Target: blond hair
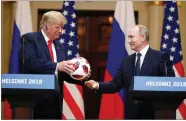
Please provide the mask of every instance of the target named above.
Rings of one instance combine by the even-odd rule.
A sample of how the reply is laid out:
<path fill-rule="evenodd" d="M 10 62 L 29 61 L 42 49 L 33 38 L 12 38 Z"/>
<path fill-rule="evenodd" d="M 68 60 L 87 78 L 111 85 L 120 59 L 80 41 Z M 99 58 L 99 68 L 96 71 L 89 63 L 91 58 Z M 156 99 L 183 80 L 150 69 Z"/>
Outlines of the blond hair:
<path fill-rule="evenodd" d="M 149 32 L 146 26 L 142 25 L 134 25 L 139 28 L 139 34 L 141 35 L 145 35 L 146 39 L 146 41 L 149 41 Z"/>
<path fill-rule="evenodd" d="M 42 19 L 40 23 L 40 27 L 41 29 L 47 24 L 57 24 L 55 23 L 59 24 L 62 24 L 63 25 L 67 23 L 66 19 L 60 12 L 56 11 L 48 11 L 50 12 L 46 12 L 42 17 Z"/>

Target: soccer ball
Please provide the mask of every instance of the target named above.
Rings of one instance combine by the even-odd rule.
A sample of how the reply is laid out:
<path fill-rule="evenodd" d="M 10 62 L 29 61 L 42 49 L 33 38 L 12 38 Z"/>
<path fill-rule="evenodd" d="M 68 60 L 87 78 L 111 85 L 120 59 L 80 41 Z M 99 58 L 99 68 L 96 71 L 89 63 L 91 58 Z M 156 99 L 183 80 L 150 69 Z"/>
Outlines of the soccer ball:
<path fill-rule="evenodd" d="M 81 57 L 76 57 L 70 60 L 70 61 L 74 63 L 74 65 L 73 65 L 75 69 L 75 71 L 71 73 L 70 74 L 71 78 L 72 78 L 76 80 L 84 80 L 86 78 L 90 76 L 91 72 L 89 63 L 85 58 Z"/>

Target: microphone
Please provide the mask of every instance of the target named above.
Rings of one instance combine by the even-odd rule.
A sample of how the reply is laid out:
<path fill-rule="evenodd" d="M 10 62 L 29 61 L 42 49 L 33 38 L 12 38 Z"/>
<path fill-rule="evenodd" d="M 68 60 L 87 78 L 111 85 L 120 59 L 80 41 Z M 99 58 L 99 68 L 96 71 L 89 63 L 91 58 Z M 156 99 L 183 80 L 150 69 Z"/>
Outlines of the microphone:
<path fill-rule="evenodd" d="M 167 78 L 168 74 L 167 69 L 168 71 L 167 66 L 167 61 L 164 61 L 164 63 L 165 75 Z"/>
<path fill-rule="evenodd" d="M 25 51 L 24 50 L 25 46 L 26 42 L 25 44 L 26 40 L 23 36 L 22 41 L 22 73 L 25 73 L 25 70 L 24 65 L 25 61 L 24 57 Z"/>
<path fill-rule="evenodd" d="M 168 76 L 168 71 L 171 71 L 169 70 L 168 70 L 170 65 L 170 61 L 169 63 L 170 59 L 170 55 L 167 53 L 165 53 L 163 57 L 163 63 L 164 67 L 163 65 L 164 69 L 165 72 L 164 73 L 165 75 L 164 76 L 168 77 L 169 75 Z"/>
<path fill-rule="evenodd" d="M 162 76 L 169 77 L 175 77 L 175 73 L 173 67 L 173 65 L 170 59 L 170 55 L 167 53 L 165 53 L 161 62 L 161 72 Z"/>

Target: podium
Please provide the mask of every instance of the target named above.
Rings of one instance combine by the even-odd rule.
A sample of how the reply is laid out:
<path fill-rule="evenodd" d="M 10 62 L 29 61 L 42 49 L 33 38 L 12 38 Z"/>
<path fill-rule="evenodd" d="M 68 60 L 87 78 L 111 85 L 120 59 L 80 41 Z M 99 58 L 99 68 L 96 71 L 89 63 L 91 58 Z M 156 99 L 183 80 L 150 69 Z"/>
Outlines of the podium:
<path fill-rule="evenodd" d="M 150 103 L 153 108 L 155 112 L 154 117 L 155 115 L 155 119 L 176 119 L 176 110 L 182 102 L 186 97 L 186 77 L 157 77 L 139 76 L 135 76 L 132 82 L 131 88 L 130 90 L 134 99 L 139 100 L 146 101 L 150 102 Z M 167 113 L 169 113 L 169 116 L 167 116 Z"/>
<path fill-rule="evenodd" d="M 34 106 L 45 98 L 46 98 L 51 95 L 55 95 L 55 94 L 59 93 L 59 88 L 57 80 L 55 79 L 55 75 L 50 75 L 32 74 L 2 74 L 1 77 L 2 77 L 1 81 L 2 93 L 2 100 L 3 100 L 7 99 L 12 109 L 12 119 L 33 119 L 33 110 Z M 27 112 L 28 110 L 28 115 L 23 115 L 17 116 L 17 112 L 20 108 L 24 108 Z"/>

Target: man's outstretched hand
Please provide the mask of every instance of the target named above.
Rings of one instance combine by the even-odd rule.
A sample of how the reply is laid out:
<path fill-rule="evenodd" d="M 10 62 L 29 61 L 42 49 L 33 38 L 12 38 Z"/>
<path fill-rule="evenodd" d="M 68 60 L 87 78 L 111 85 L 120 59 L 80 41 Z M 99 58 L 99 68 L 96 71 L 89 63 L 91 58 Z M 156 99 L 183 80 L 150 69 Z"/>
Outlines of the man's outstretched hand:
<path fill-rule="evenodd" d="M 90 81 L 86 81 L 84 84 L 86 84 L 84 85 L 91 89 L 98 89 L 99 84 L 97 84 L 99 83 L 93 80 L 88 80 Z"/>

